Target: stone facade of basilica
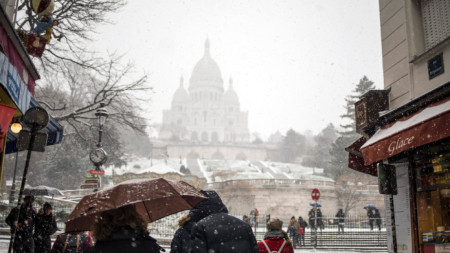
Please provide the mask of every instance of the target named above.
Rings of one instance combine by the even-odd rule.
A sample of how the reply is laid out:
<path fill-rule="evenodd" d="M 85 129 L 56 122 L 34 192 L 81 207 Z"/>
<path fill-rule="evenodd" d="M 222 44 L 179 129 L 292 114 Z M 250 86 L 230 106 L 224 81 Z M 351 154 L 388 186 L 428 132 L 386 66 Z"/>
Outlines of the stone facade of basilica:
<path fill-rule="evenodd" d="M 184 79 L 181 78 L 179 88 L 175 91 L 170 109 L 163 112 L 163 120 L 159 139 L 193 143 L 245 143 L 249 142 L 248 118 L 248 113 L 241 111 L 238 95 L 233 88 L 233 83 L 230 77 L 228 88 L 224 90 L 224 83 L 220 69 L 218 65 L 211 56 L 209 39 L 205 41 L 204 56 L 198 61 L 193 70 L 189 82 L 188 90 L 184 88 Z"/>

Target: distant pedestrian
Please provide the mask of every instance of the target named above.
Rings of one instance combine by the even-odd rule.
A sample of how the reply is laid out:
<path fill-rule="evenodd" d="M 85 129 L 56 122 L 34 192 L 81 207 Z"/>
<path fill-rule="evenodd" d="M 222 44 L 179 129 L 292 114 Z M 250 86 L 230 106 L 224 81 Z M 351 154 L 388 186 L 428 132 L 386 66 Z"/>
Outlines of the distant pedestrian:
<path fill-rule="evenodd" d="M 345 226 L 344 219 L 345 215 L 342 209 L 339 209 L 339 210 L 336 215 L 337 220 L 338 224 L 338 234 L 342 233 L 341 232 L 341 230 L 343 235 L 344 233 L 344 224 Z"/>
<path fill-rule="evenodd" d="M 52 206 L 47 202 L 45 202 L 40 210 L 36 216 L 35 225 L 35 231 L 33 236 L 35 245 L 35 253 L 46 253 L 50 252 L 51 246 L 51 241 L 50 236 L 57 231 L 57 226 L 55 218 L 52 212 Z"/>
<path fill-rule="evenodd" d="M 370 230 L 373 230 L 374 216 L 374 214 L 371 208 L 368 208 L 367 213 L 367 217 L 369 218 L 369 222 Z"/>
<path fill-rule="evenodd" d="M 103 212 L 94 227 L 93 236 L 96 241 L 94 247 L 88 249 L 87 253 L 104 253 L 127 252 L 125 253 L 139 252 L 158 253 L 162 248 L 157 244 L 155 239 L 149 236 L 147 228 L 147 223 L 143 217 L 139 214 L 133 206 L 126 206 L 110 211 Z"/>
<path fill-rule="evenodd" d="M 377 209 L 375 209 L 374 218 L 379 231 L 381 231 L 381 225 L 382 221 L 379 210 Z"/>
<path fill-rule="evenodd" d="M 62 233 L 58 235 L 54 243 L 50 253 L 77 253 L 75 252 L 82 253 L 86 252 L 89 248 L 93 247 L 92 239 L 89 233 L 81 232 L 65 232 L 67 233 Z"/>
<path fill-rule="evenodd" d="M 171 243 L 171 248 L 170 252 L 173 253 L 182 253 L 189 252 L 190 249 L 193 241 L 191 235 L 192 228 L 195 223 L 188 214 L 184 216 L 179 219 L 178 223 L 179 227 L 177 231 L 175 233 Z"/>
<path fill-rule="evenodd" d="M 298 244 L 299 244 L 299 230 L 300 226 L 298 222 L 295 218 L 294 215 L 290 220 L 288 224 L 288 228 L 287 232 L 293 244 L 293 248 L 296 249 Z"/>
<path fill-rule="evenodd" d="M 308 214 L 309 222 L 309 224 L 311 228 L 311 230 L 314 230 L 315 228 L 315 218 L 316 214 L 315 213 L 316 207 L 312 207 L 314 208 L 311 208 Z"/>
<path fill-rule="evenodd" d="M 300 216 L 299 215 L 298 222 L 300 226 L 299 231 L 299 240 L 301 245 L 305 246 L 305 239 L 306 227 L 308 227 L 308 223 Z"/>
<path fill-rule="evenodd" d="M 262 253 L 270 253 L 274 252 L 285 253 L 294 253 L 293 245 L 286 232 L 282 230 L 282 226 L 283 222 L 277 218 L 273 218 L 268 222 L 267 227 L 267 231 L 264 236 L 264 240 L 258 242 L 259 252 Z"/>
<path fill-rule="evenodd" d="M 320 227 L 321 233 L 324 228 L 325 228 L 324 225 L 322 218 L 323 216 L 320 208 L 318 208 L 317 211 L 317 225 L 319 229 Z"/>
<path fill-rule="evenodd" d="M 13 231 L 16 227 L 14 242 L 13 247 L 14 252 L 21 253 L 34 253 L 34 247 L 33 232 L 36 215 L 35 209 L 33 208 L 34 196 L 29 195 L 24 197 L 24 201 L 20 207 L 20 212 L 18 207 L 14 207 L 11 211 L 7 217 L 5 221 L 11 228 L 11 234 Z M 17 214 L 19 214 L 17 223 L 15 220 Z"/>
<path fill-rule="evenodd" d="M 208 252 L 221 253 L 227 253 L 231 252 L 238 253 L 258 253 L 259 251 L 256 239 L 249 224 L 246 223 L 240 219 L 228 214 L 228 210 L 218 195 L 215 191 L 201 191 L 209 198 L 202 201 L 190 210 L 189 214 L 192 220 L 196 223 L 192 229 L 193 244 L 191 250 L 192 253 L 204 253 Z"/>
<path fill-rule="evenodd" d="M 249 224 L 250 224 L 250 221 L 248 216 L 246 215 L 243 216 L 243 221 Z"/>

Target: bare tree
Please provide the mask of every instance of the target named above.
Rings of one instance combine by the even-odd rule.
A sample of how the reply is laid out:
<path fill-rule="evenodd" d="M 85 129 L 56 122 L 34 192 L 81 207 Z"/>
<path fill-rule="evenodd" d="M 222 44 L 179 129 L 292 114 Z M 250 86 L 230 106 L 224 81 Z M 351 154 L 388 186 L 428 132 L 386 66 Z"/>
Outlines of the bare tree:
<path fill-rule="evenodd" d="M 359 184 L 363 183 L 365 178 L 364 175 L 356 174 L 350 174 L 342 175 L 337 179 L 336 184 L 335 193 L 337 201 L 338 207 L 342 207 L 345 214 L 347 214 L 359 204 L 363 199 L 363 194 L 361 193 Z"/>
<path fill-rule="evenodd" d="M 123 0 L 71 0 L 69 1 L 55 1 L 55 7 L 53 13 L 53 18 L 59 21 L 59 24 L 52 29 L 57 33 L 63 35 L 63 37 L 60 43 L 52 43 L 46 46 L 46 51 L 40 60 L 41 66 L 44 70 L 56 71 L 59 69 L 61 62 L 66 63 L 74 63 L 84 68 L 97 69 L 102 66 L 102 58 L 95 56 L 95 52 L 86 47 L 95 31 L 95 29 L 98 24 L 111 22 L 107 18 L 108 14 L 117 11 L 127 3 Z M 31 30 L 33 27 L 33 23 L 25 13 L 31 11 L 30 0 L 19 0 L 18 11 L 18 17 L 22 17 L 17 20 L 16 25 L 17 29 Z"/>
<path fill-rule="evenodd" d="M 46 74 L 45 78 L 49 82 L 36 91 L 36 99 L 45 107 L 50 110 L 57 121 L 65 123 L 69 128 L 66 134 L 77 133 L 83 140 L 88 138 L 79 131 L 81 126 L 92 128 L 96 126 L 94 113 L 99 107 L 102 102 L 107 106 L 109 114 L 109 120 L 131 128 L 140 132 L 144 132 L 146 127 L 145 120 L 139 102 L 143 102 L 144 98 L 138 96 L 139 92 L 151 90 L 145 83 L 147 77 L 143 76 L 137 80 L 128 81 L 127 74 L 130 73 L 132 66 L 128 65 L 124 67 L 119 66 L 120 58 L 116 58 L 112 57 L 109 63 L 104 66 L 98 71 L 81 68 L 75 64 L 66 64 L 62 65 L 59 72 L 50 74 Z"/>

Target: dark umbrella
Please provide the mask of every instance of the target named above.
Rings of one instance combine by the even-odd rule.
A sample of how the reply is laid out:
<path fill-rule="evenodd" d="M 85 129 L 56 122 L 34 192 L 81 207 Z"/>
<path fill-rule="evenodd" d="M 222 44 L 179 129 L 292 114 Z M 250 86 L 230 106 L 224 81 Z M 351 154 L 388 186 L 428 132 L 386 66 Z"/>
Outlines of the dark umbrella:
<path fill-rule="evenodd" d="M 316 202 L 310 202 L 310 206 L 315 207 L 316 206 Z M 321 202 L 317 202 L 317 207 L 319 207 L 319 208 L 323 206 L 319 203 Z"/>
<path fill-rule="evenodd" d="M 367 204 L 369 205 L 365 205 L 364 208 L 365 209 L 369 209 L 373 210 L 377 209 L 375 205 L 371 204 Z"/>
<path fill-rule="evenodd" d="M 42 186 L 30 187 L 24 189 L 24 193 L 25 195 L 42 196 L 54 196 L 58 195 L 60 196 L 64 196 L 64 195 L 59 189 L 47 186 L 41 185 Z"/>
<path fill-rule="evenodd" d="M 160 178 L 158 179 L 132 180 L 123 182 L 111 188 L 107 189 L 87 195 L 79 202 L 66 221 L 66 232 L 81 231 L 87 231 L 92 230 L 97 218 L 104 212 L 113 210 L 124 206 L 133 205 L 140 214 L 149 222 L 157 220 L 164 217 L 181 211 L 190 209 L 207 197 L 194 187 L 182 181 L 172 181 Z"/>

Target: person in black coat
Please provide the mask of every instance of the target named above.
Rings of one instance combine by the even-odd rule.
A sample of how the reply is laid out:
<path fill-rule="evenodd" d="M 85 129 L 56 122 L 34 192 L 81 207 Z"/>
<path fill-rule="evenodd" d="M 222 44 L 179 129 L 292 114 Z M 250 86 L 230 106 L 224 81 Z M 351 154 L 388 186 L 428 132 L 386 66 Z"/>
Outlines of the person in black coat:
<path fill-rule="evenodd" d="M 338 226 L 338 234 L 340 234 L 340 232 L 344 233 L 344 219 L 345 215 L 342 209 L 339 209 L 336 215 L 334 216 L 337 218 Z"/>
<path fill-rule="evenodd" d="M 300 227 L 302 228 L 303 232 L 304 233 L 299 233 L 299 239 L 300 245 L 301 243 L 304 247 L 305 245 L 305 238 L 306 228 L 308 225 L 308 223 L 300 216 L 299 215 L 298 222 Z"/>
<path fill-rule="evenodd" d="M 42 209 L 41 208 L 36 216 L 35 227 L 35 231 L 33 236 L 35 245 L 35 253 L 48 253 L 51 248 L 51 241 L 50 236 L 57 231 L 57 226 L 54 215 L 52 213 L 52 207 L 49 203 L 45 202 Z"/>
<path fill-rule="evenodd" d="M 375 209 L 374 218 L 379 231 L 381 230 L 381 226 L 382 220 L 378 209 Z"/>
<path fill-rule="evenodd" d="M 189 252 L 190 249 L 192 244 L 191 232 L 192 228 L 195 223 L 191 219 L 189 215 L 190 214 L 188 214 L 184 216 L 178 221 L 178 225 L 181 227 L 176 231 L 171 243 L 171 253 L 184 253 Z"/>
<path fill-rule="evenodd" d="M 373 212 L 371 208 L 368 208 L 367 213 L 367 217 L 369 218 L 369 222 L 370 230 L 373 230 L 374 216 Z"/>
<path fill-rule="evenodd" d="M 191 252 L 196 253 L 206 253 L 210 252 L 219 253 L 259 253 L 256 239 L 249 224 L 239 219 L 228 214 L 228 210 L 222 202 L 218 194 L 214 191 L 201 191 L 209 198 L 199 203 L 191 210 L 189 214 L 192 220 L 197 223 L 192 228 L 193 245 L 192 243 Z"/>
<path fill-rule="evenodd" d="M 11 232 L 12 234 L 15 227 L 16 230 L 13 247 L 14 252 L 27 253 L 34 253 L 34 248 L 33 231 L 36 215 L 35 209 L 33 208 L 34 196 L 25 196 L 24 201 L 20 207 L 20 213 L 18 207 L 13 208 L 7 217 L 5 221 L 11 228 Z M 18 222 L 15 224 L 15 219 L 18 212 L 19 212 Z"/>
<path fill-rule="evenodd" d="M 140 252 L 151 253 L 159 253 L 162 249 L 156 242 L 156 240 L 149 236 L 147 228 L 147 223 L 141 215 L 137 213 L 133 206 L 127 206 L 111 211 L 103 212 L 100 219 L 97 222 L 94 227 L 93 236 L 96 240 L 94 247 L 92 247 L 86 252 L 91 253 L 113 253 L 117 252 L 136 253 Z"/>
<path fill-rule="evenodd" d="M 314 207 L 312 208 L 311 208 L 308 214 L 309 219 L 309 223 L 311 227 L 311 230 L 315 229 L 315 207 Z"/>

